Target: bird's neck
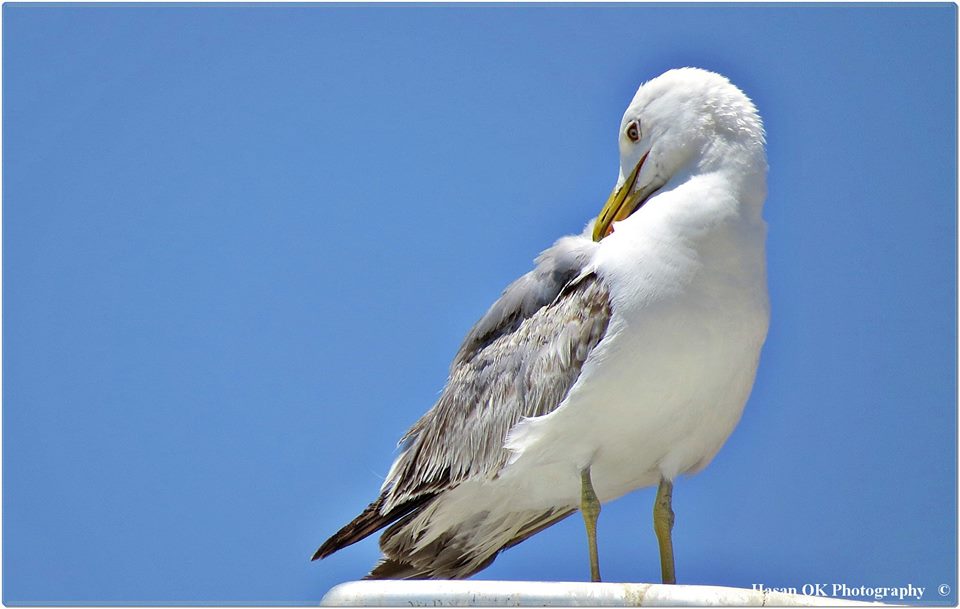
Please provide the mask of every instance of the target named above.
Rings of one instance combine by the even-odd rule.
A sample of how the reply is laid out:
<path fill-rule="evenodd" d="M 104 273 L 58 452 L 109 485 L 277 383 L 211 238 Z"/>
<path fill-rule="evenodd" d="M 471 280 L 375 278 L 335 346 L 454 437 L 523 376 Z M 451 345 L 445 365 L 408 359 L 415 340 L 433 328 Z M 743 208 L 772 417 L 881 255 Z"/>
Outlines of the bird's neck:
<path fill-rule="evenodd" d="M 760 218 L 767 191 L 766 182 L 767 165 L 762 143 L 743 143 L 720 140 L 708 148 L 692 170 L 691 175 L 714 175 L 725 185 L 729 192 L 741 204 L 741 212 Z"/>

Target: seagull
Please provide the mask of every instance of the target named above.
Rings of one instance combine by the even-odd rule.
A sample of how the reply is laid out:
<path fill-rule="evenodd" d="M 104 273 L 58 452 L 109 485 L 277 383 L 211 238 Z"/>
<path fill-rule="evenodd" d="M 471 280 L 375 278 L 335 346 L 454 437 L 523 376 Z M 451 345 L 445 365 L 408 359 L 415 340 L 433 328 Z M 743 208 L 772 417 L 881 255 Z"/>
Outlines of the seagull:
<path fill-rule="evenodd" d="M 562 237 L 537 257 L 534 269 L 513 282 L 468 333 L 452 363 L 448 379 L 436 404 L 400 439 L 400 452 L 374 501 L 319 548 L 312 559 L 323 558 L 386 527 L 379 541 L 383 555 L 367 579 L 466 578 L 490 565 L 498 554 L 579 510 L 585 522 L 591 581 L 601 581 L 596 531 L 601 505 L 636 489 L 658 485 L 653 512 L 663 583 L 674 583 L 672 484 L 679 475 L 697 473 L 712 460 L 738 423 L 753 385 L 769 322 L 765 256 L 766 224 L 762 217 L 767 169 L 764 126 L 753 102 L 724 76 L 695 67 L 670 70 L 640 86 L 623 116 L 618 134 L 620 169 L 614 190 L 597 218 L 579 235 Z"/>

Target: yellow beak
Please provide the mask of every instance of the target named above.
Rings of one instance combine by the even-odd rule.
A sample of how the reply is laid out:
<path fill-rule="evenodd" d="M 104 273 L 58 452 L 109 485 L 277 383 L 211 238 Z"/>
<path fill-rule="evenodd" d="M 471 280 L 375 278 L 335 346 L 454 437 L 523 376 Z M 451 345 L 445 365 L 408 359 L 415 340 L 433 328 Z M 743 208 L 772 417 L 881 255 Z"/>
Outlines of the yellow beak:
<path fill-rule="evenodd" d="M 614 190 L 605 204 L 594 226 L 593 235 L 593 240 L 598 242 L 612 232 L 612 224 L 629 216 L 644 199 L 643 193 L 634 191 L 639 173 L 650 151 L 643 156 L 619 189 Z"/>

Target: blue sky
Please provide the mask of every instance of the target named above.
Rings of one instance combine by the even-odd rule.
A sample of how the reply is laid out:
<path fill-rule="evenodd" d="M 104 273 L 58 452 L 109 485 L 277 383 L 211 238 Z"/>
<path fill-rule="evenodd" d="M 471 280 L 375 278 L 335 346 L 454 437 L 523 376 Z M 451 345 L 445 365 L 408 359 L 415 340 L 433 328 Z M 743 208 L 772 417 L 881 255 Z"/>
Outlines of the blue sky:
<path fill-rule="evenodd" d="M 402 433 L 433 403 L 462 336 L 505 286 L 559 235 L 575 232 L 599 210 L 617 175 L 617 131 L 622 113 L 639 83 L 672 67 L 695 65 L 725 73 L 755 100 L 766 122 L 769 143 L 768 256 L 773 319 L 755 387 L 741 424 L 709 469 L 675 484 L 676 550 L 680 583 L 789 587 L 812 583 L 926 587 L 925 603 L 956 603 L 956 9 L 953 5 L 741 6 L 73 6 L 5 4 L 3 8 L 3 602 L 315 603 L 331 585 L 363 576 L 379 555 L 373 538 L 318 563 L 308 562 L 313 549 L 374 497 Z M 608 581 L 657 581 L 659 567 L 650 514 L 653 488 L 606 505 L 600 519 L 601 566 Z M 588 576 L 582 521 L 573 517 L 507 552 L 479 578 L 581 580 Z"/>

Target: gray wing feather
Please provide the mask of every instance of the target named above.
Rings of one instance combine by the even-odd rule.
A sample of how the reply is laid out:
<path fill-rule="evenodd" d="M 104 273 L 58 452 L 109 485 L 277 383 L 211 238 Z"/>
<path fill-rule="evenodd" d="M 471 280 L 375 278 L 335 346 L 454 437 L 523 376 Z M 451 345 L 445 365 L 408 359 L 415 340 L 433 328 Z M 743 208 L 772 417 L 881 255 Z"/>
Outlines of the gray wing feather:
<path fill-rule="evenodd" d="M 599 277 L 591 273 L 586 273 L 557 288 L 552 300 L 517 322 L 503 322 L 498 325 L 487 319 L 509 319 L 492 309 L 478 327 L 487 321 L 495 336 L 467 347 L 467 355 L 455 361 L 448 381 L 437 403 L 411 428 L 402 441 L 404 449 L 384 485 L 384 511 L 425 494 L 435 494 L 465 479 L 479 476 L 495 477 L 510 456 L 503 445 L 508 432 L 524 417 L 540 416 L 551 412 L 561 403 L 579 375 L 586 358 L 605 333 L 611 314 L 608 292 Z M 515 303 L 534 302 L 519 295 L 504 293 Z M 542 300 L 553 288 L 539 293 Z M 513 309 L 523 311 L 522 303 Z"/>
<path fill-rule="evenodd" d="M 567 284 L 578 276 L 587 264 L 598 244 L 585 235 L 562 237 L 537 257 L 535 268 L 515 281 L 506 288 L 501 296 L 467 334 L 451 366 L 451 373 L 480 350 L 505 334 L 515 331 L 523 321 L 545 306 L 553 302 Z"/>

